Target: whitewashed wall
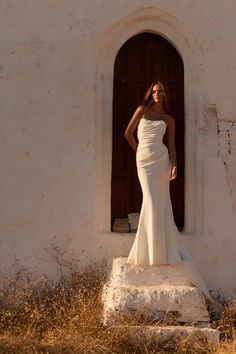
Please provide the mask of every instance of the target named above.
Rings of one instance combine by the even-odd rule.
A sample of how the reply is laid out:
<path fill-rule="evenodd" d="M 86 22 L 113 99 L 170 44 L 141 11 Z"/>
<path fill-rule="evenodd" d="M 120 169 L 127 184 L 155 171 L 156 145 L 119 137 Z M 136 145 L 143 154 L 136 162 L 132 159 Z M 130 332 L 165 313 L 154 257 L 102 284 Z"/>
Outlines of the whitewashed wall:
<path fill-rule="evenodd" d="M 79 259 L 82 266 L 92 259 L 128 255 L 134 236 L 130 234 L 119 235 L 110 232 L 110 204 L 112 95 L 113 67 L 115 56 L 121 45 L 132 36 L 146 30 L 163 35 L 176 47 L 183 59 L 185 68 L 186 142 L 186 225 L 183 236 L 209 288 L 226 296 L 235 295 L 236 285 L 236 229 L 235 225 L 236 181 L 236 110 L 235 106 L 236 84 L 234 77 L 236 69 L 235 25 L 236 1 L 205 0 L 157 0 L 153 1 L 127 0 L 71 0 L 66 2 L 61 0 L 27 0 L 23 1 L 9 0 L 0 2 L 0 39 L 1 137 L 0 141 L 1 167 L 1 222 L 1 243 L 0 256 L 1 272 L 7 272 L 15 263 L 24 264 L 35 272 L 45 272 L 51 277 L 56 277 L 56 267 L 47 251 L 53 248 L 52 244 L 69 251 L 64 257 Z"/>

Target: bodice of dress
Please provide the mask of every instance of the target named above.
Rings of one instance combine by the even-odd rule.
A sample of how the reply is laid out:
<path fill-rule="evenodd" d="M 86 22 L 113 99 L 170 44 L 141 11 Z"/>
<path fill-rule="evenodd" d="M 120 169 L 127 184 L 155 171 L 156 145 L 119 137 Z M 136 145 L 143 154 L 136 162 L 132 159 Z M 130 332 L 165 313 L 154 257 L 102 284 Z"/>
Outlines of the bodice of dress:
<path fill-rule="evenodd" d="M 163 136 L 165 133 L 167 126 L 164 120 L 156 120 L 158 121 L 153 120 L 141 119 L 138 126 L 137 131 L 138 143 L 136 159 L 138 165 L 144 167 L 148 165 L 153 164 L 153 162 L 157 163 L 164 155 L 168 154 L 168 150 L 163 141 Z"/>

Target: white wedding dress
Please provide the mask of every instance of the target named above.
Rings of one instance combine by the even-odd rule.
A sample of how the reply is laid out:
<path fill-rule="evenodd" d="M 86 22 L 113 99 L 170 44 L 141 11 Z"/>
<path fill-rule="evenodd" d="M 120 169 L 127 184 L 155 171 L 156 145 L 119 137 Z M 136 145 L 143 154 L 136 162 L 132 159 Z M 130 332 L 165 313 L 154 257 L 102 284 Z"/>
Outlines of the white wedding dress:
<path fill-rule="evenodd" d="M 177 264 L 183 275 L 194 285 L 201 289 L 208 298 L 212 299 L 203 280 L 200 275 L 194 262 L 186 247 L 184 242 L 174 222 L 172 207 L 169 191 L 169 179 L 171 175 L 171 169 L 168 150 L 163 143 L 163 136 L 166 130 L 166 123 L 162 120 L 155 121 L 141 118 L 137 128 L 138 144 L 136 155 L 137 171 L 143 194 L 143 198 L 138 227 L 135 239 L 128 258 L 128 262 L 137 265 Z"/>

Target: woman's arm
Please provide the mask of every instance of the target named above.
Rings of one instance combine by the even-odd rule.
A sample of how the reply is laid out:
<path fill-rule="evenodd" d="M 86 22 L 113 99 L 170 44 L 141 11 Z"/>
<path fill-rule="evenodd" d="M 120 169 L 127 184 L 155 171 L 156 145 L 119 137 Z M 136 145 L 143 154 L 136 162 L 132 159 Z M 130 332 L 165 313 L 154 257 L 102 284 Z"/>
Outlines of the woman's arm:
<path fill-rule="evenodd" d="M 171 168 L 171 178 L 168 180 L 170 181 L 176 179 L 177 175 L 177 163 L 176 158 L 175 139 L 175 121 L 173 117 L 169 117 L 168 124 L 168 132 L 167 130 L 168 136 L 168 148 L 170 160 Z"/>
<path fill-rule="evenodd" d="M 143 114 L 143 107 L 141 104 L 136 110 L 127 127 L 125 132 L 124 136 L 132 148 L 136 153 L 137 150 L 137 143 L 133 135 L 134 132 Z"/>

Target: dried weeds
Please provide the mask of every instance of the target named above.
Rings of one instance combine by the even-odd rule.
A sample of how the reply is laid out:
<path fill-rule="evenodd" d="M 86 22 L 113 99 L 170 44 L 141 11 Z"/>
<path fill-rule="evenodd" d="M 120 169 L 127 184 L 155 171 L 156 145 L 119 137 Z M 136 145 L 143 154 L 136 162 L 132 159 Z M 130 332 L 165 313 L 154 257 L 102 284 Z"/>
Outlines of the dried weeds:
<path fill-rule="evenodd" d="M 221 341 L 217 348 L 212 347 L 204 338 L 198 336 L 197 341 L 194 334 L 184 338 L 182 336 L 176 337 L 161 345 L 146 338 L 136 343 L 130 343 L 127 337 L 127 329 L 121 328 L 115 331 L 111 328 L 103 326 L 102 315 L 101 292 L 106 279 L 107 263 L 103 261 L 91 264 L 83 270 L 77 271 L 72 266 L 66 275 L 63 268 L 62 256 L 63 252 L 57 258 L 55 252 L 59 252 L 59 249 L 51 253 L 60 270 L 61 278 L 56 282 L 50 281 L 45 275 L 36 279 L 25 267 L 21 267 L 13 278 L 6 278 L 5 286 L 1 292 L 0 315 L 0 353 L 139 353 L 236 353 L 236 341 L 235 337 L 236 319 L 236 301 L 225 303 L 223 313 L 217 317 L 212 316 L 211 327 L 219 330 L 221 334 Z M 133 321 L 132 325 L 138 324 L 142 326 L 139 321 Z"/>

